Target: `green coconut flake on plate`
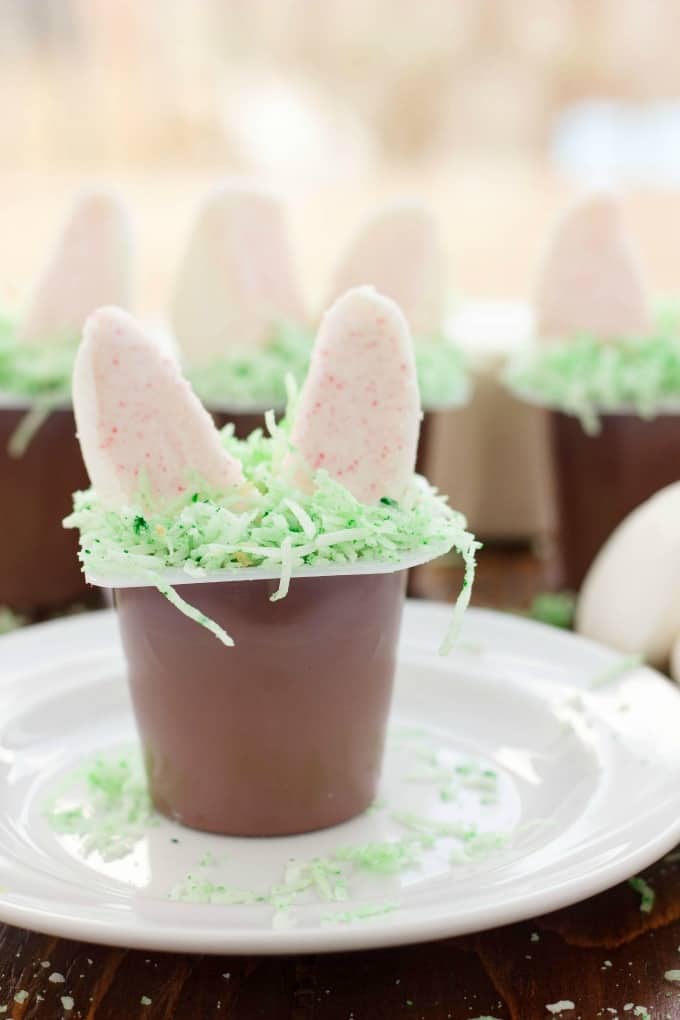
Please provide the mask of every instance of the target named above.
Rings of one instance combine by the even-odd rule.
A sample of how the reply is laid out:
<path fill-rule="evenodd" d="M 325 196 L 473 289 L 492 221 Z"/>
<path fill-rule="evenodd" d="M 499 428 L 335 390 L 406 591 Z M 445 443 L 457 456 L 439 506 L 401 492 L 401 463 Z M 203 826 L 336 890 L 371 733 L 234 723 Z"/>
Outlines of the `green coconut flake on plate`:
<path fill-rule="evenodd" d="M 680 324 L 676 313 L 658 313 L 654 333 L 645 337 L 629 337 L 616 342 L 604 342 L 592 335 L 579 335 L 559 343 L 538 345 L 519 356 L 509 366 L 506 377 L 508 385 L 519 397 L 557 409 L 579 418 L 585 430 L 591 434 L 599 431 L 601 413 L 629 411 L 649 420 L 669 406 L 680 410 Z"/>
<path fill-rule="evenodd" d="M 321 918 L 323 923 L 328 924 L 350 924 L 367 920 L 393 912 L 399 909 L 399 904 L 393 900 L 383 903 L 363 905 L 351 911 L 327 911 L 323 913 Z"/>
<path fill-rule="evenodd" d="M 49 824 L 57 833 L 78 837 L 84 856 L 97 852 L 107 862 L 126 856 L 151 825 L 157 824 L 151 802 L 141 760 L 138 755 L 108 757 L 100 755 L 70 776 L 47 805 L 45 812 Z"/>
<path fill-rule="evenodd" d="M 316 473 L 313 493 L 294 489 L 283 468 L 291 452 L 288 421 L 275 426 L 270 420 L 271 436 L 257 428 L 246 440 L 235 439 L 231 425 L 222 430 L 224 446 L 240 460 L 248 487 L 248 505 L 244 508 L 242 491 L 221 499 L 208 492 L 194 490 L 171 512 L 149 512 L 141 504 L 111 511 L 101 504 L 93 490 L 74 494 L 74 511 L 63 524 L 80 530 L 80 559 L 87 574 L 100 578 L 139 579 L 159 588 L 179 609 L 228 644 L 232 641 L 224 631 L 178 596 L 162 579 L 165 569 L 181 570 L 190 579 L 198 579 L 210 572 L 261 565 L 276 572 L 281 580 L 272 600 L 285 597 L 292 574 L 301 567 L 344 568 L 363 562 L 396 564 L 409 554 L 434 556 L 454 547 L 466 563 L 463 584 L 441 651 L 447 653 L 457 637 L 474 578 L 476 550 L 481 546 L 467 529 L 464 516 L 448 506 L 445 499 L 421 477 L 415 475 L 401 502 L 381 500 L 373 506 L 360 503 L 346 488 L 322 470 Z"/>
<path fill-rule="evenodd" d="M 418 865 L 420 860 L 419 845 L 418 841 L 400 840 L 395 841 L 373 842 L 362 845 L 343 847 L 339 848 L 334 852 L 337 860 L 350 862 L 357 868 L 371 872 L 390 875 Z"/>
<path fill-rule="evenodd" d="M 620 679 L 624 676 L 638 668 L 644 664 L 644 656 L 639 654 L 634 654 L 623 656 L 611 665 L 596 675 L 590 682 L 590 689 L 595 690 L 604 687 Z"/>

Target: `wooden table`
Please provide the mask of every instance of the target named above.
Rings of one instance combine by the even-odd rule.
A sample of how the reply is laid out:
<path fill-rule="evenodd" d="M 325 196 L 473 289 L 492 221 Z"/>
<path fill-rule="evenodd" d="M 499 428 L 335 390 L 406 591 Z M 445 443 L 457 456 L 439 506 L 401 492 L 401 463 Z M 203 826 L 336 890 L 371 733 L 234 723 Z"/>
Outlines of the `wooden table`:
<path fill-rule="evenodd" d="M 551 1016 L 545 1005 L 571 999 L 577 1008 L 558 1014 L 564 1020 L 637 1020 L 648 1015 L 651 1020 L 680 1020 L 680 986 L 663 978 L 668 970 L 680 970 L 680 851 L 643 873 L 656 895 L 652 911 L 641 912 L 641 897 L 626 884 L 576 906 L 523 923 L 469 937 L 379 951 L 277 958 L 187 956 L 111 949 L 38 935 L 10 927 L 0 928 L 0 1006 L 7 1004 L 6 1016 L 18 1020 L 162 1020 L 220 1020 L 470 1020 L 481 1017 L 502 1020 L 542 1020 Z M 509 548 L 489 550 L 481 557 L 475 603 L 506 609 L 521 609 L 552 582 L 552 559 Z M 433 597 L 452 598 L 460 576 L 454 568 L 428 568 L 417 578 L 416 589 Z M 47 980 L 55 972 L 64 976 L 63 984 Z"/>

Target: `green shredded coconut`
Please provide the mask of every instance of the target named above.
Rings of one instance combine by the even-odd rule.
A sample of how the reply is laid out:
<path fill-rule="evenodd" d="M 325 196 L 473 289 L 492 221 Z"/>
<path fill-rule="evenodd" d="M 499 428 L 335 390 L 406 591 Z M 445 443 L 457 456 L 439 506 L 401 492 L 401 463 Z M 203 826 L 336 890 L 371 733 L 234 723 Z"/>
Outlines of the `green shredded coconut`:
<path fill-rule="evenodd" d="M 680 330 L 676 317 L 660 315 L 652 336 L 627 338 L 617 342 L 604 342 L 590 335 L 580 335 L 560 343 L 539 345 L 524 353 L 512 362 L 507 373 L 507 384 L 518 396 L 556 408 L 579 418 L 585 430 L 591 434 L 599 431 L 601 414 L 631 409 L 644 418 L 652 418 L 668 405 L 680 404 Z"/>
<path fill-rule="evenodd" d="M 558 1015 L 565 1011 L 576 1009 L 575 1004 L 572 1000 L 560 1000 L 551 1004 L 546 1004 L 546 1008 L 552 1015 Z"/>
<path fill-rule="evenodd" d="M 680 983 L 680 970 L 676 969 L 672 969 L 665 972 L 664 976 L 665 980 L 671 983 Z"/>
<path fill-rule="evenodd" d="M 619 679 L 627 673 L 635 669 L 644 664 L 644 656 L 638 654 L 622 657 L 611 666 L 595 676 L 591 681 L 590 685 L 591 689 L 597 689 L 602 687 Z"/>
<path fill-rule="evenodd" d="M 39 344 L 27 344 L 17 343 L 12 322 L 5 316 L 0 315 L 0 391 L 15 396 L 26 398 L 29 408 L 10 438 L 7 449 L 12 457 L 21 457 L 36 433 L 53 410 L 60 405 L 70 403 L 72 368 L 78 344 L 72 339 Z"/>
<path fill-rule="evenodd" d="M 142 995 L 140 999 L 140 1004 L 143 1006 L 148 1006 L 152 1004 L 152 999 L 146 995 Z"/>
<path fill-rule="evenodd" d="M 297 383 L 301 383 L 307 373 L 313 338 L 306 330 L 289 323 L 280 323 L 276 328 L 269 343 L 260 348 L 236 349 L 200 367 L 187 367 L 187 374 L 197 394 L 207 405 L 217 406 L 221 404 L 247 407 L 262 404 L 283 407 L 286 402 L 285 376 L 290 373 Z"/>
<path fill-rule="evenodd" d="M 389 901 L 381 904 L 372 904 L 363 906 L 350 911 L 338 912 L 327 911 L 322 914 L 322 923 L 346 924 L 369 919 L 387 914 L 399 909 L 399 904 L 393 901 Z"/>
<path fill-rule="evenodd" d="M 461 406 L 468 400 L 470 389 L 467 361 L 462 350 L 447 338 L 438 337 L 433 339 L 416 339 L 414 343 L 415 360 L 422 405 L 425 410 L 446 406 Z"/>
<path fill-rule="evenodd" d="M 21 1004 L 25 1003 L 29 997 L 29 993 L 25 990 L 20 990 L 15 993 L 13 998 L 16 1003 Z"/>
<path fill-rule="evenodd" d="M 653 910 L 655 899 L 655 891 L 642 877 L 635 876 L 628 880 L 629 886 L 640 895 L 641 899 L 639 908 L 640 912 L 648 914 Z"/>
<path fill-rule="evenodd" d="M 137 755 L 119 756 L 112 758 L 99 756 L 90 764 L 79 770 L 71 777 L 65 792 L 59 792 L 46 807 L 46 814 L 51 827 L 59 833 L 79 836 L 85 856 L 98 852 L 104 860 L 110 861 L 125 856 L 155 820 L 141 760 Z M 85 799 L 81 798 L 72 806 L 62 806 L 63 800 L 72 803 L 77 795 L 74 790 L 78 785 L 85 786 Z"/>
<path fill-rule="evenodd" d="M 534 597 L 529 612 L 530 617 L 540 622 L 561 628 L 568 629 L 572 628 L 576 604 L 576 596 L 571 592 L 563 592 L 551 593 L 547 592 L 538 594 Z"/>
<path fill-rule="evenodd" d="M 348 861 L 359 867 L 368 871 L 386 874 L 396 873 L 419 863 L 419 856 L 417 852 L 418 843 L 411 841 L 401 841 L 370 843 L 361 846 L 347 847 L 338 849 L 335 853 L 336 860 Z"/>
<path fill-rule="evenodd" d="M 68 996 L 61 996 L 60 1000 L 62 1007 L 66 1012 L 73 1010 L 74 1006 L 74 997 L 66 995 Z"/>
<path fill-rule="evenodd" d="M 232 642 L 223 630 L 180 598 L 163 580 L 162 573 L 168 567 L 184 571 L 189 579 L 227 568 L 262 566 L 277 571 L 281 581 L 273 599 L 284 597 L 294 570 L 306 566 L 337 568 L 364 562 L 398 563 L 406 554 L 436 555 L 455 547 L 465 562 L 465 578 L 441 652 L 446 655 L 456 639 L 471 592 L 479 543 L 466 528 L 466 521 L 423 479 L 416 475 L 400 503 L 364 505 L 324 471 L 316 472 L 314 492 L 295 491 L 284 467 L 291 452 L 287 420 L 275 427 L 270 437 L 257 428 L 246 441 L 235 439 L 231 425 L 222 431 L 224 446 L 241 461 L 245 479 L 249 484 L 247 509 L 243 505 L 244 493 L 235 491 L 222 499 L 196 489 L 170 512 L 158 513 L 144 506 L 143 493 L 138 505 L 115 511 L 104 508 L 92 490 L 74 494 L 74 512 L 64 521 L 65 527 L 80 529 L 80 558 L 86 572 L 101 577 L 143 579 L 155 586 L 183 613 L 214 632 L 226 645 Z"/>
<path fill-rule="evenodd" d="M 297 384 L 301 384 L 307 374 L 313 343 L 313 335 L 293 323 L 279 323 L 269 343 L 258 349 L 235 350 L 200 367 L 187 367 L 187 374 L 197 394 L 208 406 L 233 405 L 247 411 L 248 407 L 265 405 L 284 407 L 287 399 L 285 376 L 290 374 Z M 417 339 L 414 344 L 416 367 L 422 403 L 425 408 L 462 405 L 469 396 L 469 376 L 465 358 L 460 348 L 446 338 L 437 337 L 432 339 Z"/>
<path fill-rule="evenodd" d="M 474 826 L 397 811 L 390 817 L 410 833 L 403 838 L 343 845 L 329 851 L 329 856 L 309 859 L 290 858 L 282 864 L 281 880 L 261 889 L 239 888 L 229 881 L 224 863 L 208 849 L 199 856 L 194 870 L 172 885 L 167 894 L 170 901 L 224 905 L 257 905 L 273 907 L 272 927 L 288 928 L 297 923 L 291 909 L 303 902 L 342 903 L 357 897 L 352 885 L 362 872 L 387 878 L 422 865 L 426 852 L 437 846 L 440 839 L 459 840 L 461 849 L 451 851 L 451 863 L 468 863 L 505 846 L 512 833 L 479 832 Z M 85 857 L 96 850 L 105 861 L 114 861 L 131 852 L 151 827 L 161 823 L 150 804 L 144 776 L 141 751 L 100 754 L 62 780 L 47 809 L 47 819 L 58 833 L 77 837 Z M 384 905 L 364 907 L 333 914 L 334 923 L 347 923 L 385 912 Z M 461 767 L 464 775 L 495 777 L 495 771 L 467 761 Z M 48 980 L 63 982 L 63 975 L 52 974 Z M 484 791 L 474 788 L 481 799 Z M 220 868 L 220 872 L 206 870 Z"/>

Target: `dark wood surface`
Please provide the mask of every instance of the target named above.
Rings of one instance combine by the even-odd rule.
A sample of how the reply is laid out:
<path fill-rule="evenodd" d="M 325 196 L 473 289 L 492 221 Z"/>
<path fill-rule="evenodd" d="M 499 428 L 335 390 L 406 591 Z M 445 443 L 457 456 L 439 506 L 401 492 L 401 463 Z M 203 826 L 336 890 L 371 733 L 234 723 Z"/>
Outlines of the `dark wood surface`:
<path fill-rule="evenodd" d="M 0 1015 L 19 1020 L 134 1020 L 207 1020 L 212 1017 L 245 1020 L 463 1020 L 482 1017 L 503 1020 L 542 1020 L 551 1016 L 546 1005 L 571 999 L 577 1008 L 559 1014 L 563 1020 L 638 1020 L 648 1014 L 651 1020 L 680 1020 L 680 985 L 667 982 L 665 972 L 680 968 L 680 857 L 669 856 L 643 874 L 657 893 L 652 912 L 641 913 L 639 895 L 625 884 L 581 904 L 531 921 L 465 938 L 373 952 L 276 958 L 186 956 L 111 949 L 47 937 L 8 927 L 0 928 Z M 556 579 L 551 559 L 510 548 L 488 550 L 481 558 L 474 602 L 514 611 L 527 607 L 535 593 L 549 587 Z M 456 568 L 432 567 L 415 578 L 413 589 L 439 599 L 452 598 L 459 578 Z M 47 981 L 53 971 L 65 976 L 63 985 Z M 73 1008 L 65 1011 L 61 996 L 73 999 Z M 13 1001 L 20 991 L 29 993 L 24 1002 Z"/>

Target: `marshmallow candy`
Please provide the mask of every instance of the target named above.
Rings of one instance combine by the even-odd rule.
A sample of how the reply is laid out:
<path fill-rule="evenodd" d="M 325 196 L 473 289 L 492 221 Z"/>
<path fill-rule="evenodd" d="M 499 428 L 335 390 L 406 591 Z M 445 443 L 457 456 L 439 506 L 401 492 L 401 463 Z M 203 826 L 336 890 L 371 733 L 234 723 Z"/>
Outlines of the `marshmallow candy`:
<path fill-rule="evenodd" d="M 154 509 L 178 502 L 190 488 L 206 487 L 223 494 L 243 482 L 240 463 L 225 450 L 211 418 L 180 373 L 176 360 L 165 353 L 142 329 L 133 317 L 116 307 L 99 308 L 86 322 L 83 341 L 77 354 L 73 380 L 73 401 L 79 440 L 90 479 L 101 501 L 112 508 L 127 505 L 144 496 Z"/>
<path fill-rule="evenodd" d="M 661 490 L 631 513 L 617 528 L 602 548 L 585 579 L 577 607 L 576 628 L 580 633 L 609 645 L 625 653 L 641 653 L 650 664 L 663 666 L 667 663 L 674 640 L 680 633 L 680 481 Z"/>
<path fill-rule="evenodd" d="M 210 194 L 200 208 L 178 273 L 171 308 L 172 325 L 185 362 L 192 365 L 206 364 L 232 349 L 261 348 L 269 342 L 278 322 L 304 323 L 306 318 L 293 266 L 293 258 L 282 207 L 275 197 L 250 189 L 226 186 Z"/>
<path fill-rule="evenodd" d="M 647 291 L 637 257 L 624 227 L 620 204 L 613 194 L 602 192 L 589 195 L 573 206 L 558 224 L 546 250 L 538 276 L 536 296 L 538 334 L 542 339 L 555 340 L 578 333 L 588 333 L 605 340 L 649 333 L 652 326 L 652 316 Z"/>
<path fill-rule="evenodd" d="M 115 193 L 93 191 L 80 196 L 73 205 L 41 274 L 35 284 L 17 324 L 17 341 L 27 344 L 79 340 L 87 315 L 100 306 L 113 303 L 128 308 L 131 302 L 132 281 L 131 276 L 132 232 L 127 210 Z"/>
<path fill-rule="evenodd" d="M 308 467 L 314 470 L 322 468 L 342 484 L 361 502 L 372 504 L 384 497 L 400 500 L 413 474 L 419 430 L 420 403 L 411 338 L 406 320 L 396 304 L 370 287 L 352 289 L 336 301 L 323 318 L 313 350 L 310 369 L 299 398 L 291 440 Z M 299 484 L 309 484 L 309 473 L 303 471 Z"/>
<path fill-rule="evenodd" d="M 331 300 L 356 286 L 370 285 L 397 303 L 405 315 L 414 337 L 432 338 L 440 335 L 444 314 L 443 258 L 436 223 L 427 209 L 417 204 L 400 204 L 387 207 L 378 212 L 362 226 L 337 269 L 333 282 Z"/>

